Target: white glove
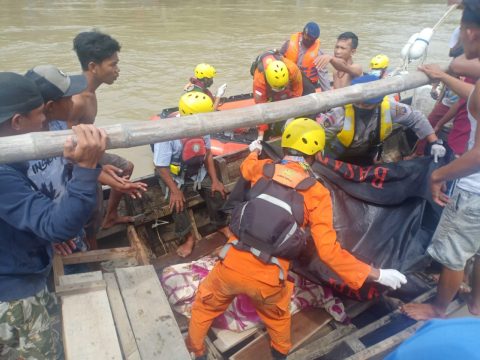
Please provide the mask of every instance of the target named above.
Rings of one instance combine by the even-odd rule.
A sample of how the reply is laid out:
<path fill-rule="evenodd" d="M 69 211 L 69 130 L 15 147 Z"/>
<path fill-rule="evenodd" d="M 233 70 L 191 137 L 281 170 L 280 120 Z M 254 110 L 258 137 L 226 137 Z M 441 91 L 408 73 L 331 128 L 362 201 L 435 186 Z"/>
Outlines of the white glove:
<path fill-rule="evenodd" d="M 215 97 L 220 97 L 224 96 L 224 95 L 226 91 L 227 84 L 225 83 L 226 84 L 221 85 L 217 90 Z"/>
<path fill-rule="evenodd" d="M 446 154 L 446 150 L 444 146 L 440 144 L 436 143 L 432 145 L 430 154 L 434 157 L 434 162 L 437 163 L 439 158 L 443 158 Z"/>
<path fill-rule="evenodd" d="M 249 148 L 250 152 L 257 150 L 260 152 L 262 151 L 262 145 L 260 140 L 255 140 L 250 143 Z"/>
<path fill-rule="evenodd" d="M 396 289 L 402 287 L 400 286 L 407 283 L 407 278 L 403 274 L 398 271 L 394 269 L 379 269 L 379 273 L 380 273 L 378 280 L 374 280 L 377 282 L 381 284 L 389 287 L 395 290 Z"/>

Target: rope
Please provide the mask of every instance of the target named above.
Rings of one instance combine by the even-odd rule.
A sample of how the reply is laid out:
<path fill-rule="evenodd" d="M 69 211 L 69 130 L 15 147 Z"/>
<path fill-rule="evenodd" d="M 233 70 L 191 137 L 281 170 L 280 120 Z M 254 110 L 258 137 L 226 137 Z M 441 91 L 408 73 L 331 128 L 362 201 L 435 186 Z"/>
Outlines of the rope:
<path fill-rule="evenodd" d="M 434 33 L 437 29 L 445 20 L 450 14 L 453 11 L 460 5 L 458 4 L 453 4 L 455 5 L 451 5 L 445 13 L 438 21 L 434 26 L 432 29 L 433 29 Z"/>

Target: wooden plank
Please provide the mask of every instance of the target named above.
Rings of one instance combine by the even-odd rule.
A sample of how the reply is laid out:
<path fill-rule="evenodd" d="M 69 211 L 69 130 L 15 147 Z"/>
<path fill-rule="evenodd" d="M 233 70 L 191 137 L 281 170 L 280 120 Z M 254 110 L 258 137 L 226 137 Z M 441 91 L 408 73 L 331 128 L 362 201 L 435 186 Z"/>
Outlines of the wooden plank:
<path fill-rule="evenodd" d="M 194 240 L 195 242 L 199 241 L 202 237 L 199 232 L 197 226 L 193 212 L 194 211 L 190 208 L 186 210 L 191 223 L 194 236 L 195 239 Z"/>
<path fill-rule="evenodd" d="M 289 360 L 299 360 L 314 359 L 318 357 L 315 353 L 315 350 L 320 350 L 328 344 L 338 340 L 358 329 L 352 324 L 347 325 L 341 325 L 336 329 L 332 331 L 323 337 L 309 344 L 305 347 L 300 348 L 295 351 L 288 356 Z"/>
<path fill-rule="evenodd" d="M 400 310 L 396 310 L 363 328 L 359 330 L 354 325 L 338 325 L 338 328 L 331 333 L 324 337 L 312 342 L 305 347 L 298 350 L 289 355 L 289 359 L 296 360 L 313 360 L 328 353 L 343 340 L 345 336 L 360 337 L 367 333 L 375 330 L 390 321 L 392 315 L 400 313 Z M 370 302 L 360 303 L 357 302 L 347 309 L 347 313 L 352 317 L 366 309 L 376 302 L 371 300 Z M 423 302 L 432 296 L 435 290 L 431 289 L 417 297 L 414 301 L 417 302 Z"/>
<path fill-rule="evenodd" d="M 63 261 L 61 256 L 55 253 L 53 259 L 53 267 L 54 283 L 56 288 L 60 283 L 59 278 L 64 275 L 64 268 Z"/>
<path fill-rule="evenodd" d="M 94 359 L 104 359 L 121 360 L 122 356 L 106 291 L 105 289 L 80 294 L 70 295 L 66 295 L 62 297 L 62 316 L 65 356 L 67 360 Z M 65 285 L 82 284 L 87 279 L 98 279 L 99 272 L 82 274 L 63 276 L 59 281 Z"/>
<path fill-rule="evenodd" d="M 108 298 L 113 316 L 123 355 L 126 360 L 141 360 L 140 354 L 136 344 L 135 338 L 128 317 L 120 292 L 115 275 L 112 273 L 106 273 L 103 275 L 107 286 L 107 290 Z"/>
<path fill-rule="evenodd" d="M 417 329 L 424 325 L 425 321 L 419 321 L 414 324 L 401 331 L 396 334 L 389 337 L 365 349 L 360 349 L 360 351 L 357 350 L 355 354 L 349 357 L 348 360 L 360 360 L 369 359 L 385 353 L 391 349 L 395 347 L 415 333 Z M 459 300 L 456 300 L 447 307 L 446 315 L 450 314 L 456 310 L 463 305 L 463 301 Z"/>
<path fill-rule="evenodd" d="M 184 258 L 179 257 L 176 253 L 171 253 L 161 257 L 151 260 L 152 264 L 158 272 L 161 272 L 165 267 L 170 266 L 175 264 L 191 262 L 211 253 L 217 248 L 224 245 L 226 242 L 225 236 L 222 234 L 216 232 L 204 238 L 196 243 L 194 248 L 191 254 Z"/>
<path fill-rule="evenodd" d="M 65 265 L 84 263 L 98 262 L 118 259 L 131 257 L 135 257 L 135 249 L 128 247 L 121 247 L 117 248 L 105 249 L 97 250 L 93 250 L 85 252 L 80 252 L 65 256 L 62 259 Z"/>
<path fill-rule="evenodd" d="M 104 280 L 96 280 L 98 281 L 83 282 L 74 284 L 62 285 L 58 285 L 56 288 L 56 295 L 60 296 L 79 294 L 100 290 L 106 290 L 106 284 Z"/>
<path fill-rule="evenodd" d="M 208 360 L 223 360 L 225 359 L 222 355 L 217 349 L 212 342 L 207 336 L 205 339 L 205 341 L 207 357 Z"/>
<path fill-rule="evenodd" d="M 152 253 L 146 247 L 142 240 L 139 237 L 134 226 L 132 225 L 128 225 L 127 230 L 127 235 L 132 247 L 136 252 L 136 258 L 139 264 L 146 265 L 150 263 L 150 259 L 149 252 Z"/>
<path fill-rule="evenodd" d="M 260 331 L 259 327 L 255 327 L 241 332 L 236 332 L 228 330 L 212 328 L 213 332 L 217 338 L 212 342 L 218 350 L 223 353 L 227 351 L 236 345 L 240 343 L 255 333 Z"/>
<path fill-rule="evenodd" d="M 220 178 L 220 180 L 223 184 L 227 184 L 231 182 L 227 167 L 227 162 L 225 158 L 221 157 L 215 157 L 214 159 L 215 163 L 217 166 L 218 173 Z"/>
<path fill-rule="evenodd" d="M 102 272 L 100 271 L 93 271 L 95 272 L 91 272 L 75 274 L 61 276 L 59 279 L 59 283 L 62 287 L 63 286 L 74 284 L 80 284 L 78 283 L 97 281 L 103 280 Z"/>
<path fill-rule="evenodd" d="M 327 324 L 333 319 L 324 309 L 314 308 L 299 312 L 292 317 L 291 332 L 292 350 L 296 349 L 314 333 Z M 232 360 L 248 360 L 256 358 L 266 359 L 264 360 L 272 359 L 270 351 L 270 341 L 266 332 L 265 334 L 259 337 L 229 358 Z"/>
<path fill-rule="evenodd" d="M 164 359 L 173 360 L 180 359 L 189 360 L 190 356 L 187 350 L 171 309 L 154 269 L 151 265 L 128 268 L 115 269 L 120 290 L 135 337 L 138 348 L 142 359 Z"/>

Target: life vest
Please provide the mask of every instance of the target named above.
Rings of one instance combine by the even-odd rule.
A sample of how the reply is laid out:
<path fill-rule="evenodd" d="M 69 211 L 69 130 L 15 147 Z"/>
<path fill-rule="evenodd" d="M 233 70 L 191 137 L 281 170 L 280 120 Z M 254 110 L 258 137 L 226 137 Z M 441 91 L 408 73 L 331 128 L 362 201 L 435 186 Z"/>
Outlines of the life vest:
<path fill-rule="evenodd" d="M 353 141 L 355 134 L 355 111 L 352 103 L 344 106 L 345 111 L 345 115 L 343 127 L 341 131 L 337 134 L 337 138 L 342 145 L 346 148 L 350 147 Z M 380 143 L 384 141 L 387 136 L 391 134 L 392 130 L 392 120 L 390 110 L 390 101 L 388 96 L 385 96 L 382 101 L 380 109 L 379 123 L 378 142 Z"/>
<path fill-rule="evenodd" d="M 292 35 L 290 39 L 289 44 L 284 56 L 292 61 L 297 64 L 302 72 L 310 79 L 313 84 L 317 84 L 319 79 L 318 72 L 314 63 L 314 61 L 318 54 L 320 47 L 320 40 L 318 39 L 310 46 L 304 54 L 302 58 L 300 64 L 298 60 L 300 51 L 299 51 L 302 33 L 299 32 Z"/>
<path fill-rule="evenodd" d="M 228 243 L 221 252 L 221 258 L 225 257 L 231 246 L 243 251 L 248 251 L 265 263 L 271 263 L 279 265 L 278 258 L 287 259 L 294 259 L 299 256 L 306 245 L 308 234 L 303 228 L 304 216 L 304 197 L 296 190 L 307 190 L 315 184 L 316 180 L 307 173 L 296 170 L 284 165 L 271 163 L 265 165 L 263 169 L 263 176 L 250 190 L 246 201 L 235 206 L 232 213 L 230 224 L 231 231 L 237 237 L 237 241 Z"/>
<path fill-rule="evenodd" d="M 205 143 L 203 137 L 194 137 L 192 138 L 187 138 L 181 139 L 182 145 L 182 150 L 179 164 L 180 166 L 181 174 L 184 178 L 188 178 L 197 174 L 204 163 L 207 151 Z M 173 173 L 172 165 L 169 167 Z"/>
<path fill-rule="evenodd" d="M 213 102 L 215 99 L 213 95 L 210 90 L 206 87 L 204 82 L 194 77 L 191 77 L 189 83 L 185 85 L 184 90 L 186 92 L 194 91 L 198 91 L 203 93 L 210 97 Z"/>
<path fill-rule="evenodd" d="M 185 138 L 180 140 L 182 144 L 182 150 L 179 159 L 173 160 L 170 165 L 170 172 L 175 175 L 184 178 L 188 178 L 197 174 L 204 163 L 207 151 L 205 141 L 202 137 L 193 137 L 191 138 Z M 154 152 L 154 144 L 150 144 L 152 152 Z"/>

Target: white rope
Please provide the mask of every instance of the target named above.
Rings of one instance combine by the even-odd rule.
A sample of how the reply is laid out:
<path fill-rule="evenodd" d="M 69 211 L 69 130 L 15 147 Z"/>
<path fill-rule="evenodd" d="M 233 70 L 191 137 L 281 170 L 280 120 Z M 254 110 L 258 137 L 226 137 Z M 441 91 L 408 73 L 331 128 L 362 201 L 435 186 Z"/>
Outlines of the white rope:
<path fill-rule="evenodd" d="M 445 20 L 450 14 L 453 11 L 458 8 L 459 4 L 453 4 L 455 5 L 451 5 L 445 13 L 438 21 L 434 26 L 432 29 L 433 29 L 434 33 L 437 29 Z"/>

